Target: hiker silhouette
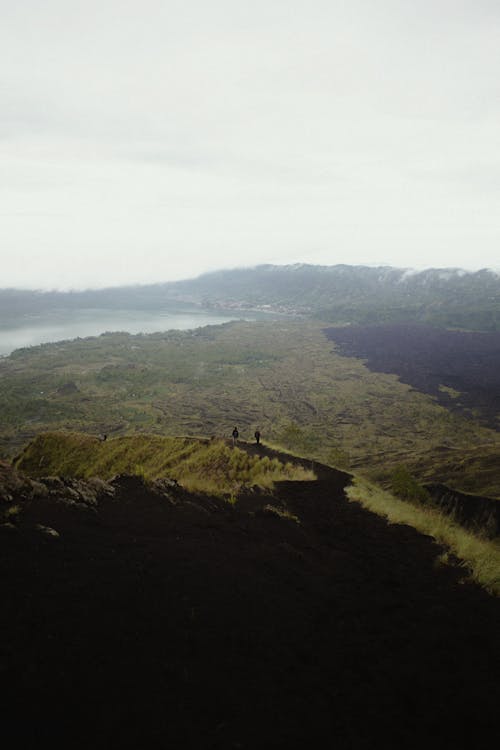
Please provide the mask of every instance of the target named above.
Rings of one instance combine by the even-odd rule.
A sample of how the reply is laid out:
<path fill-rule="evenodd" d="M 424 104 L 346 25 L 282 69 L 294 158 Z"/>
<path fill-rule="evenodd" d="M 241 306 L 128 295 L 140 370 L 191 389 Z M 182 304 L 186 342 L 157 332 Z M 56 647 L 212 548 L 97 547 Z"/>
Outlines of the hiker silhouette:
<path fill-rule="evenodd" d="M 260 440 L 261 434 L 259 430 L 256 430 L 254 434 L 255 440 L 256 440 L 256 444 L 258 445 L 260 444 Z"/>

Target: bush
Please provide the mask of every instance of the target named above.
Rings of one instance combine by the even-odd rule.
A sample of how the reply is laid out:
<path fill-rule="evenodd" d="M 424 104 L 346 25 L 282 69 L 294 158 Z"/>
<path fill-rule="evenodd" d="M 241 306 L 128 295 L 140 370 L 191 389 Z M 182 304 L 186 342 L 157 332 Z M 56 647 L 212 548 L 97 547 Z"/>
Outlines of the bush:
<path fill-rule="evenodd" d="M 430 499 L 429 494 L 425 488 L 421 486 L 411 474 L 405 466 L 399 466 L 391 473 L 391 488 L 393 493 L 398 497 L 404 500 L 426 504 Z"/>

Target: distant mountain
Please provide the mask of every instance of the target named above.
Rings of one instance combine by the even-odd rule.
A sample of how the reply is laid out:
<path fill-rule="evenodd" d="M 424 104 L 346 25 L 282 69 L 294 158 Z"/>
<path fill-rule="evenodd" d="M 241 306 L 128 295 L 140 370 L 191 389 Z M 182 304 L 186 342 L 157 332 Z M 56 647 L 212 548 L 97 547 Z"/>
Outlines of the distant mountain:
<path fill-rule="evenodd" d="M 122 287 L 78 292 L 55 292 L 23 291 L 10 289 L 0 290 L 0 315 L 4 318 L 64 308 L 88 308 L 153 310 L 164 309 L 174 304 L 198 305 L 206 308 L 237 309 L 261 308 L 306 315 L 336 323 L 426 322 L 436 325 L 485 330 L 500 330 L 500 275 L 485 269 L 475 272 L 467 272 L 460 269 L 430 269 L 418 272 L 406 269 L 342 265 L 322 266 L 297 264 L 285 266 L 263 265 L 250 269 L 226 270 L 205 274 L 195 279 L 151 285 Z"/>
<path fill-rule="evenodd" d="M 192 281 L 179 282 L 172 291 L 182 299 L 196 301 L 207 306 L 269 306 L 283 311 L 307 314 L 327 321 L 368 323 L 421 321 L 438 325 L 470 328 L 482 330 L 498 330 L 500 326 L 500 276 L 488 270 L 466 272 L 460 269 L 433 269 L 417 272 L 389 267 L 346 266 L 316 266 L 299 264 L 288 266 L 265 265 L 246 270 L 223 271 L 204 275 Z"/>

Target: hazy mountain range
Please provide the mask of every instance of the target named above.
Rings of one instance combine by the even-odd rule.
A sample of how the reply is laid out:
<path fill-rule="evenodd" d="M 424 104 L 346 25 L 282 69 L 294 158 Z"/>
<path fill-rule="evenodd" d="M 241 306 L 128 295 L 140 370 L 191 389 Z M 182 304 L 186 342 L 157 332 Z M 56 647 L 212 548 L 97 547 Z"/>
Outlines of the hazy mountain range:
<path fill-rule="evenodd" d="M 487 269 L 471 272 L 458 269 L 430 269 L 418 272 L 400 268 L 338 265 L 324 266 L 298 264 L 285 266 L 263 265 L 250 269 L 223 270 L 183 281 L 71 292 L 0 289 L 0 314 L 3 319 L 46 312 L 50 310 L 86 308 L 155 310 L 166 309 L 172 305 L 196 305 L 208 308 L 235 309 L 268 308 L 286 313 L 306 315 L 332 322 L 353 322 L 364 323 L 420 321 L 442 326 L 460 327 L 481 330 L 498 330 L 500 326 L 500 275 Z"/>

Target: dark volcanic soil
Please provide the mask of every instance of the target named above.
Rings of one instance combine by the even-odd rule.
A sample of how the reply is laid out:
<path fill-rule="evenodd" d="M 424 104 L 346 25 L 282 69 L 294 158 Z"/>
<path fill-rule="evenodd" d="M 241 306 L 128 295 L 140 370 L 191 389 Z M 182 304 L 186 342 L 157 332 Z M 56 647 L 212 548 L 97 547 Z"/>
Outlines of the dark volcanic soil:
<path fill-rule="evenodd" d="M 391 526 L 343 497 L 346 474 L 320 467 L 319 482 L 281 484 L 274 498 L 250 492 L 233 507 L 221 500 L 191 496 L 174 487 L 163 494 L 148 490 L 135 478 L 118 478 L 115 496 L 100 500 L 97 510 L 50 499 L 27 502 L 15 528 L 0 527 L 2 613 L 0 647 L 1 680 L 8 693 L 3 702 L 2 735 L 6 748 L 38 748 L 44 741 L 52 748 L 246 748 L 480 748 L 497 733 L 500 666 L 499 620 L 500 603 L 475 586 L 461 583 L 461 570 L 435 565 L 439 547 L 407 526 Z M 285 510 L 300 517 L 300 524 L 279 515 Z M 59 538 L 37 528 L 38 524 L 58 530 Z"/>
<path fill-rule="evenodd" d="M 448 408 L 461 413 L 470 414 L 470 410 L 478 409 L 484 422 L 496 429 L 500 429 L 500 333 L 469 332 L 440 329 L 424 325 L 402 324 L 401 325 L 353 326 L 325 329 L 326 335 L 338 345 L 342 354 L 366 359 L 366 365 L 373 371 L 397 374 L 401 380 L 419 390 L 437 397 L 440 403 Z M 460 397 L 454 398 L 438 389 L 441 384 L 460 392 Z"/>

